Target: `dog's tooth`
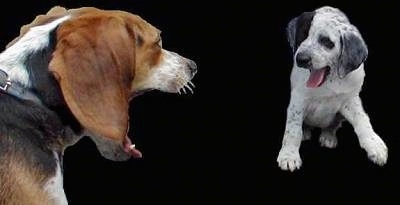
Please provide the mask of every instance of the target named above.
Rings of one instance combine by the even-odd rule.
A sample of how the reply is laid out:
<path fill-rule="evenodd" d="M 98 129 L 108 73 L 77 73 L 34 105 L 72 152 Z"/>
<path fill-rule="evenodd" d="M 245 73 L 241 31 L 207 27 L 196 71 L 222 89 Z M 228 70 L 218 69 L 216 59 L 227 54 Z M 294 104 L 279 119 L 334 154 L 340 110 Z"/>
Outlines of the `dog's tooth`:
<path fill-rule="evenodd" d="M 134 149 L 135 148 L 135 144 L 133 144 L 129 146 L 130 149 Z"/>

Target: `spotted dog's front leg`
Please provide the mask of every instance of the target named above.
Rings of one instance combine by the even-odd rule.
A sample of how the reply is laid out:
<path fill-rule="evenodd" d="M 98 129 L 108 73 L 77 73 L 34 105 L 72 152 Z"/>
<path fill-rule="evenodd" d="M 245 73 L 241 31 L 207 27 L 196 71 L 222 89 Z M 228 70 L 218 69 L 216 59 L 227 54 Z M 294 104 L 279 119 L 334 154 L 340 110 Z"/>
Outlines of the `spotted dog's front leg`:
<path fill-rule="evenodd" d="M 287 117 L 286 126 L 281 149 L 278 156 L 277 160 L 279 167 L 283 170 L 288 170 L 293 171 L 301 167 L 302 161 L 300 157 L 299 150 L 303 136 L 302 128 L 304 111 L 303 101 L 300 102 L 299 99 L 292 96 L 291 101 L 287 110 Z"/>
<path fill-rule="evenodd" d="M 341 110 L 341 114 L 351 123 L 358 137 L 360 145 L 367 153 L 370 160 L 377 164 L 382 166 L 386 163 L 388 155 L 388 151 L 386 146 L 384 142 L 374 131 L 371 124 L 368 116 L 363 109 L 361 99 L 357 96 L 348 102 L 343 106 Z"/>

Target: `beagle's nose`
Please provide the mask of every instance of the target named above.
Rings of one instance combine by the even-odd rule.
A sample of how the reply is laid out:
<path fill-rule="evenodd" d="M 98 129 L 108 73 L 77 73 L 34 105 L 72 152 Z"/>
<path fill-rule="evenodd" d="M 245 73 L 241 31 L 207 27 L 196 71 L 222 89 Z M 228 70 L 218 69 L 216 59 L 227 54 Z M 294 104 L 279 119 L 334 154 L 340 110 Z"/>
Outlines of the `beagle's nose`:
<path fill-rule="evenodd" d="M 301 52 L 302 53 L 298 53 L 296 57 L 296 62 L 298 67 L 309 68 L 311 67 L 311 56 L 305 53 Z"/>
<path fill-rule="evenodd" d="M 197 72 L 197 66 L 195 62 L 191 60 L 188 59 L 188 64 L 187 62 L 189 70 L 191 71 L 192 75 L 195 75 Z"/>

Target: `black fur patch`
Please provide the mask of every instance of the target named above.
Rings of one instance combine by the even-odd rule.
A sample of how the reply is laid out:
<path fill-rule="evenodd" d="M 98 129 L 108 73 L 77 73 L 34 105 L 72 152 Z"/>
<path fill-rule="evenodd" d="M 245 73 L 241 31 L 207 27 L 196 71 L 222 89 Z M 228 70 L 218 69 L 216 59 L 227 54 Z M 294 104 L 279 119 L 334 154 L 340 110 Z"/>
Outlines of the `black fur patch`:
<path fill-rule="evenodd" d="M 296 48 L 307 38 L 311 24 L 312 21 L 315 14 L 315 12 L 305 12 L 301 15 L 300 15 L 297 21 L 296 36 Z"/>
<path fill-rule="evenodd" d="M 20 100 L 13 96 L 9 95 L 0 95 L 0 163 L 7 163 L 8 158 L 3 158 L 6 156 L 17 156 L 21 159 L 30 167 L 34 167 L 46 176 L 54 175 L 56 170 L 57 164 L 53 152 L 60 153 L 62 152 L 62 146 L 59 139 L 63 136 L 64 130 L 64 126 L 56 113 L 42 106 L 29 101 Z"/>
<path fill-rule="evenodd" d="M 32 91 L 41 99 L 45 106 L 54 111 L 59 115 L 61 119 L 64 124 L 70 126 L 78 135 L 81 131 L 81 127 L 79 123 L 73 115 L 66 104 L 62 95 L 62 93 L 58 83 L 49 71 L 48 66 L 51 60 L 53 51 L 54 51 L 57 42 L 56 39 L 56 34 L 57 28 L 49 33 L 49 45 L 42 49 L 34 52 L 27 55 L 24 64 L 29 74 L 30 80 L 32 83 Z"/>
<path fill-rule="evenodd" d="M 365 43 L 361 37 L 356 35 L 352 32 L 346 32 L 341 35 L 340 41 L 341 47 L 342 45 L 341 54 L 339 60 L 339 65 L 338 69 L 339 76 L 340 78 L 344 78 L 347 74 L 355 70 L 367 59 L 368 53 L 368 49 Z"/>
<path fill-rule="evenodd" d="M 307 38 L 313 17 L 315 16 L 315 11 L 311 11 L 313 12 L 305 12 L 303 13 L 299 16 L 295 18 L 290 21 L 287 27 L 287 36 L 290 44 L 294 53 L 302 42 Z"/>
<path fill-rule="evenodd" d="M 46 106 L 57 106 L 62 103 L 62 96 L 60 90 L 56 81 L 49 72 L 48 66 L 50 62 L 53 52 L 55 48 L 56 41 L 55 36 L 56 34 L 55 29 L 49 33 L 49 45 L 41 50 L 38 50 L 32 53 L 28 54 L 24 62 L 24 64 L 29 74 L 30 80 L 32 84 L 32 91 L 38 95 L 38 96 Z"/>

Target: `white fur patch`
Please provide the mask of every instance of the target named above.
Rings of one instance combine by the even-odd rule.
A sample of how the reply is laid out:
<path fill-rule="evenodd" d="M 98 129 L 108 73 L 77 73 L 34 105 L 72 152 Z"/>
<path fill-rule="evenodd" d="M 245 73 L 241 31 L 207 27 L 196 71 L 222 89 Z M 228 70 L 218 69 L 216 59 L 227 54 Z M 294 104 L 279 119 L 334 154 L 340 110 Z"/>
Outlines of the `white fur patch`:
<path fill-rule="evenodd" d="M 69 16 L 65 16 L 50 23 L 43 25 L 30 28 L 30 30 L 14 44 L 8 48 L 0 54 L 0 68 L 7 72 L 13 82 L 17 82 L 24 86 L 29 87 L 30 85 L 28 72 L 27 71 L 23 64 L 23 62 L 28 54 L 45 47 L 49 45 L 49 32 L 51 31 L 64 21 L 70 18 Z"/>
<path fill-rule="evenodd" d="M 49 198 L 54 202 L 54 205 L 66 205 L 68 204 L 65 193 L 63 187 L 63 176 L 61 171 L 60 162 L 58 155 L 54 152 L 54 156 L 56 159 L 57 163 L 57 167 L 56 171 L 55 176 L 54 176 L 48 180 L 44 187 L 45 191 L 49 194 Z"/>
<path fill-rule="evenodd" d="M 151 72 L 149 76 L 139 87 L 144 90 L 147 89 L 156 89 L 165 92 L 176 93 L 181 91 L 186 92 L 185 88 L 192 92 L 192 88 L 188 85 L 193 85 L 190 81 L 194 74 L 191 73 L 188 66 L 188 62 L 189 60 L 183 57 L 176 53 L 162 49 L 162 60 L 158 66 L 151 69 Z"/>

